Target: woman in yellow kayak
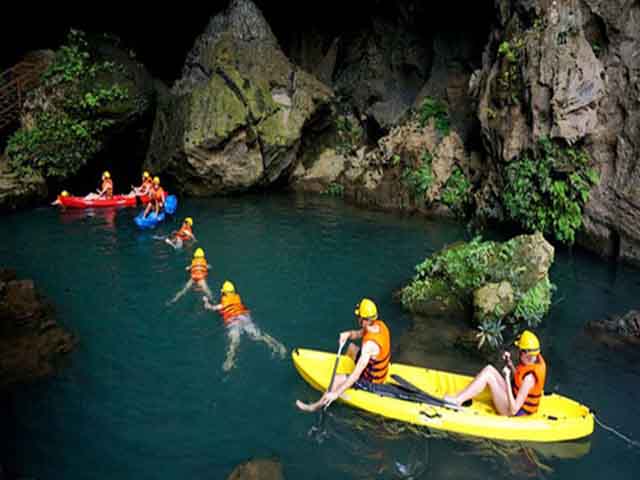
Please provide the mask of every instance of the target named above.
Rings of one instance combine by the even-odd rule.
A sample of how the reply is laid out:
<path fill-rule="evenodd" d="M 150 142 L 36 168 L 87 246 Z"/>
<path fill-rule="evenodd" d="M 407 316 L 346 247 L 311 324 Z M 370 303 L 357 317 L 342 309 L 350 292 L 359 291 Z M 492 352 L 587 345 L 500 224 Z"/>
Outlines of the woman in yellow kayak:
<path fill-rule="evenodd" d="M 97 193 L 90 193 L 84 197 L 86 201 L 87 200 L 105 199 L 109 199 L 113 197 L 114 186 L 109 172 L 105 171 L 102 175 L 100 188 L 97 191 Z"/>
<path fill-rule="evenodd" d="M 206 281 L 208 274 L 208 270 L 212 267 L 208 263 L 205 257 L 205 251 L 201 248 L 196 248 L 191 264 L 184 269 L 190 272 L 190 278 L 185 285 L 183 289 L 182 288 L 168 304 L 174 303 L 186 293 L 194 284 L 204 291 L 209 298 L 212 298 L 212 294 Z"/>
<path fill-rule="evenodd" d="M 279 342 L 269 335 L 264 333 L 254 324 L 249 310 L 245 307 L 232 282 L 228 281 L 224 282 L 220 291 L 222 295 L 219 303 L 215 305 L 211 304 L 208 297 L 204 295 L 203 300 L 205 309 L 216 311 L 221 315 L 229 337 L 229 345 L 223 365 L 223 370 L 228 371 L 235 365 L 235 358 L 240 341 L 240 337 L 243 332 L 248 334 L 253 340 L 264 342 L 274 353 L 280 355 L 283 359 L 286 353 L 286 348 Z"/>
<path fill-rule="evenodd" d="M 361 328 L 357 330 L 353 330 L 342 332 L 339 337 L 339 344 L 343 345 L 349 340 L 362 339 L 362 348 L 350 343 L 346 354 L 355 361 L 355 369 L 348 375 L 340 374 L 336 376 L 331 390 L 327 392 L 315 403 L 307 404 L 299 400 L 296 401 L 297 407 L 303 411 L 312 412 L 329 405 L 348 389 L 354 386 L 368 390 L 367 383 L 380 384 L 385 382 L 389 368 L 391 355 L 390 350 L 390 335 L 389 330 L 385 323 L 379 319 L 376 304 L 371 300 L 364 297 L 355 311 Z"/>
<path fill-rule="evenodd" d="M 514 367 L 509 352 L 504 352 L 503 357 L 507 364 L 503 369 L 502 375 L 494 366 L 487 365 L 473 380 L 466 388 L 453 397 L 445 396 L 444 400 L 459 406 L 480 394 L 485 388 L 489 387 L 495 409 L 500 415 L 509 416 L 518 416 L 534 414 L 538 409 L 543 392 L 546 375 L 546 364 L 540 352 L 540 344 L 537 335 L 526 329 L 518 338 L 514 344 L 520 349 L 520 362 L 518 367 Z M 513 374 L 513 384 L 510 378 Z"/>

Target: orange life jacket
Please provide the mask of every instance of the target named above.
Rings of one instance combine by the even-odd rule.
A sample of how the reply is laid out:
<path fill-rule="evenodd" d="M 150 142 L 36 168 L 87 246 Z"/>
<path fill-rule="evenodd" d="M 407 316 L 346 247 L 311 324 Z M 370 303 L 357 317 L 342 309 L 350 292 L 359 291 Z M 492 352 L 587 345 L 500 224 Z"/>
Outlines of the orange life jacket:
<path fill-rule="evenodd" d="M 208 273 L 208 267 L 207 262 L 205 258 L 193 258 L 191 265 L 191 276 L 192 280 L 197 281 L 203 280 L 207 277 Z"/>
<path fill-rule="evenodd" d="M 523 410 L 529 414 L 535 413 L 538 409 L 541 398 L 543 394 L 543 390 L 546 377 L 546 364 L 541 354 L 538 354 L 536 363 L 529 365 L 519 364 L 515 371 L 512 387 L 514 398 L 517 397 L 518 392 L 521 387 L 526 375 L 533 374 L 535 378 L 535 383 L 529 392 L 522 407 Z"/>
<path fill-rule="evenodd" d="M 368 364 L 362 375 L 362 378 L 373 383 L 384 383 L 388 373 L 391 355 L 390 342 L 390 334 L 388 328 L 384 322 L 380 320 L 376 320 L 372 326 L 378 326 L 378 332 L 374 333 L 366 329 L 362 339 L 362 346 L 368 341 L 374 342 L 378 347 L 380 351 L 376 357 L 370 359 Z"/>
<path fill-rule="evenodd" d="M 249 313 L 249 311 L 242 303 L 240 296 L 236 293 L 228 293 L 223 295 L 220 302 L 223 307 L 219 311 L 223 319 L 224 324 L 227 325 L 232 322 L 235 317 L 239 315 Z"/>
<path fill-rule="evenodd" d="M 141 185 L 141 186 L 137 189 L 143 193 L 147 193 L 151 192 L 153 185 L 153 180 L 150 178 L 144 178 Z"/>
<path fill-rule="evenodd" d="M 111 198 L 113 195 L 113 183 L 112 179 L 107 178 L 102 181 L 102 186 L 101 190 L 105 192 L 104 194 L 106 198 Z"/>
<path fill-rule="evenodd" d="M 160 186 L 157 190 L 152 188 L 149 194 L 151 202 L 163 204 L 165 195 L 164 190 Z"/>
<path fill-rule="evenodd" d="M 192 228 L 187 224 L 183 224 L 179 231 L 176 233 L 176 237 L 180 238 L 181 240 L 186 241 L 192 238 L 191 235 L 187 235 L 192 233 Z"/>

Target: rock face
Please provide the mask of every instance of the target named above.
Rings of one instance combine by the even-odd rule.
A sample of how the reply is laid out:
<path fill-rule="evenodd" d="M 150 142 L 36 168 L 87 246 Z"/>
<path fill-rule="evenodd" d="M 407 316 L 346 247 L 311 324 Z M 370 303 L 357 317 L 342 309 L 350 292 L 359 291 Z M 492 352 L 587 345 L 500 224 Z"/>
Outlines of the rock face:
<path fill-rule="evenodd" d="M 501 190 L 502 169 L 544 136 L 571 145 L 583 145 L 600 173 L 599 185 L 593 188 L 583 216 L 584 227 L 577 241 L 600 253 L 635 263 L 640 263 L 640 232 L 637 166 L 640 149 L 639 73 L 640 59 L 634 54 L 640 47 L 640 6 L 635 2 L 624 0 L 525 0 L 517 1 L 496 0 L 500 27 L 494 31 L 485 50 L 483 71 L 479 77 L 478 108 L 484 143 L 492 160 L 493 180 Z"/>
<path fill-rule="evenodd" d="M 86 36 L 79 31 L 69 37 L 67 44 L 56 51 L 55 58 L 40 87 L 29 93 L 23 105 L 21 117 L 21 128 L 14 136 L 24 139 L 12 148 L 10 143 L 6 153 L 13 160 L 24 157 L 19 163 L 27 163 L 32 170 L 58 182 L 64 182 L 74 177 L 77 173 L 128 134 L 128 141 L 145 144 L 148 140 L 155 101 L 155 85 L 153 79 L 144 67 L 136 61 L 132 52 L 123 50 L 118 46 L 119 40 L 105 36 Z M 109 170 L 118 170 L 118 161 L 109 158 Z M 130 161 L 130 155 L 121 162 Z M 52 150 L 56 151 L 57 155 L 50 155 Z M 138 171 L 138 165 L 130 169 Z"/>
<path fill-rule="evenodd" d="M 182 77 L 175 85 L 171 95 L 164 99 L 156 118 L 147 164 L 154 172 L 165 172 L 174 179 L 181 190 L 193 195 L 204 195 L 244 191 L 253 187 L 270 185 L 288 176 L 295 167 L 303 131 L 327 113 L 325 109 L 332 95 L 332 91 L 310 75 L 291 64 L 279 48 L 276 40 L 258 8 L 249 0 L 233 0 L 225 12 L 213 18 L 205 32 L 197 41 L 186 62 Z"/>
<path fill-rule="evenodd" d="M 631 346 L 637 348 L 640 344 L 640 312 L 632 310 L 622 316 L 618 317 L 617 316 L 601 320 L 589 322 L 586 328 L 587 332 L 600 341 L 609 346 L 616 347 Z"/>
<path fill-rule="evenodd" d="M 227 480 L 284 480 L 284 477 L 281 463 L 277 461 L 268 459 L 253 459 L 236 467 L 230 475 Z"/>
<path fill-rule="evenodd" d="M 29 176 L 21 176 L 11 170 L 7 162 L 6 157 L 0 155 L 0 212 L 7 212 L 33 205 L 46 198 L 47 192 L 47 187 L 44 178 L 39 174 L 35 172 Z"/>
<path fill-rule="evenodd" d="M 44 303 L 36 291 L 32 280 L 17 280 L 14 272 L 0 268 L 0 389 L 47 376 L 53 373 L 56 361 L 61 355 L 69 352 L 75 344 L 74 337 L 62 329 L 53 318 L 51 307 Z"/>
<path fill-rule="evenodd" d="M 428 316 L 448 314 L 454 315 L 473 309 L 473 323 L 482 327 L 480 332 L 489 330 L 498 339 L 502 338 L 501 334 L 503 321 L 523 322 L 527 325 L 536 325 L 547 312 L 551 303 L 551 285 L 549 281 L 548 271 L 554 259 L 554 248 L 538 233 L 533 235 L 522 235 L 502 244 L 495 242 L 482 242 L 478 239 L 468 243 L 455 244 L 435 254 L 416 267 L 417 273 L 412 282 L 401 291 L 402 305 L 412 312 Z"/>

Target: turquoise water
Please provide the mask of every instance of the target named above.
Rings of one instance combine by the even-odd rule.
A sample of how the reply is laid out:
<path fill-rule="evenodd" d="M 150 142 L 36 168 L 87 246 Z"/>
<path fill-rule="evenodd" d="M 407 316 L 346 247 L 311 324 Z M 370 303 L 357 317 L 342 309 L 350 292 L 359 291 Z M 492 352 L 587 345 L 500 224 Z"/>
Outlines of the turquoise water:
<path fill-rule="evenodd" d="M 8 439 L 16 453 L 12 468 L 25 476 L 41 479 L 186 478 L 200 479 L 225 478 L 236 465 L 252 457 L 279 458 L 287 478 L 519 478 L 525 476 L 552 478 L 629 478 L 640 469 L 640 453 L 599 428 L 587 443 L 553 446 L 532 455 L 546 467 L 537 467 L 528 448 L 408 430 L 403 425 L 362 414 L 338 404 L 332 406 L 326 419 L 327 437 L 322 443 L 306 434 L 318 417 L 295 410 L 295 399 L 314 400 L 318 395 L 298 376 L 289 359 L 274 358 L 266 347 L 242 337 L 236 368 L 225 374 L 222 370 L 227 338 L 217 314 L 203 311 L 200 292 L 191 291 L 174 305 L 165 305 L 185 283 L 193 246 L 177 252 L 152 237 L 178 227 L 174 222 L 150 233 L 139 232 L 133 223 L 135 209 L 60 212 L 50 207 L 1 218 L 3 230 L 9 233 L 0 247 L 0 263 L 16 267 L 22 276 L 31 277 L 56 305 L 59 321 L 79 336 L 81 342 L 57 377 L 20 390 L 15 397 L 15 438 Z M 411 320 L 391 299 L 391 292 L 403 283 L 426 254 L 467 235 L 460 226 L 359 210 L 325 197 L 251 196 L 231 199 L 187 200 L 178 207 L 180 216 L 194 216 L 194 230 L 213 267 L 208 282 L 215 292 L 224 279 L 233 280 L 259 327 L 291 348 L 299 346 L 335 351 L 338 331 L 353 327 L 353 306 L 363 295 L 375 298 L 396 339 L 409 328 Z M 640 356 L 612 352 L 582 333 L 584 322 L 639 307 L 640 273 L 621 267 L 613 267 L 585 253 L 558 252 L 551 279 L 559 286 L 552 311 L 540 332 L 550 368 L 549 387 L 592 406 L 604 421 L 636 439 L 640 438 Z M 451 349 L 450 363 L 469 373 L 476 366 Z"/>

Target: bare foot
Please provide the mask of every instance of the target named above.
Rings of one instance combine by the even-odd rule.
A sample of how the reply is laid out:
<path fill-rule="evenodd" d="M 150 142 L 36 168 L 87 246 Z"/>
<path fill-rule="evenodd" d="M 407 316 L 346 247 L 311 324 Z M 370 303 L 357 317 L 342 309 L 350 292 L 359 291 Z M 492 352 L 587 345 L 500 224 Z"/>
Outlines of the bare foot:
<path fill-rule="evenodd" d="M 223 371 L 227 372 L 233 368 L 234 364 L 235 363 L 231 360 L 225 360 L 225 362 L 223 364 Z"/>
<path fill-rule="evenodd" d="M 296 400 L 296 404 L 297 408 L 303 411 L 308 412 L 312 412 L 316 410 L 310 405 L 303 402 L 299 400 Z"/>
<path fill-rule="evenodd" d="M 459 406 L 455 396 L 446 395 L 443 397 L 443 401 L 446 403 L 448 403 L 454 405 Z"/>

